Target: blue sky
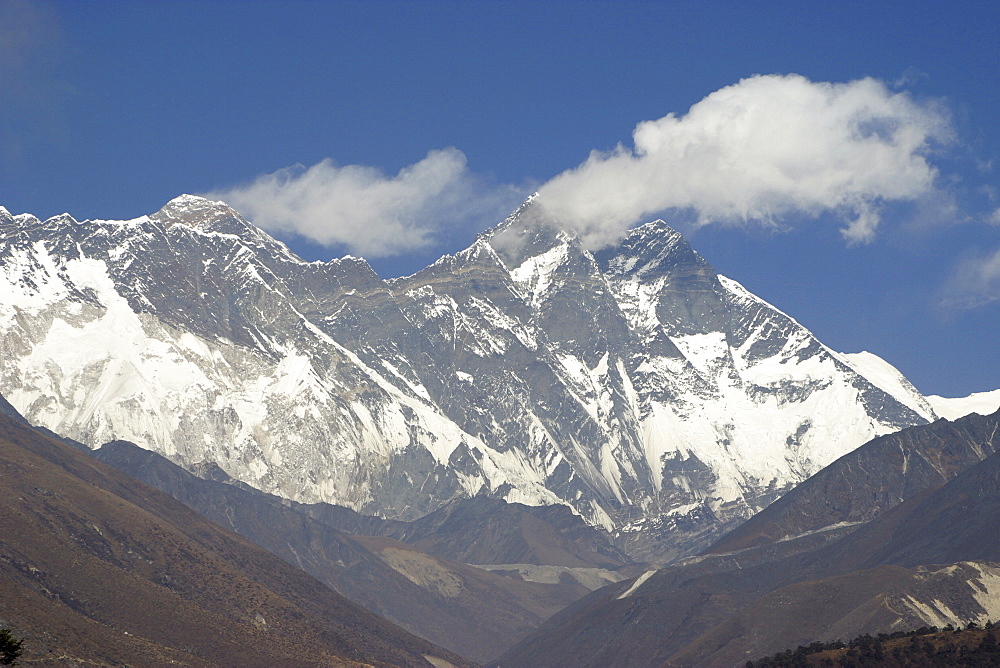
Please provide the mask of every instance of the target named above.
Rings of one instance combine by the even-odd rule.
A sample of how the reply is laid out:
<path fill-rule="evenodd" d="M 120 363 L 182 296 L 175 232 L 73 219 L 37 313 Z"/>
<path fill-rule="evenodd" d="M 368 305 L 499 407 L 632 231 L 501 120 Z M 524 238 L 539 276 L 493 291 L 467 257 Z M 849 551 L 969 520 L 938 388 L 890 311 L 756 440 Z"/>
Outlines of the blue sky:
<path fill-rule="evenodd" d="M 78 218 L 129 218 L 152 212 L 184 192 L 222 194 L 309 259 L 364 254 L 384 277 L 410 273 L 445 252 L 457 251 L 536 188 L 571 217 L 597 212 L 581 229 L 600 244 L 637 220 L 661 217 L 676 224 L 715 267 L 796 318 L 837 351 L 872 350 L 898 367 L 922 392 L 955 396 L 1000 387 L 1000 357 L 994 347 L 1000 327 L 1000 128 L 1000 46 L 996 37 L 1000 8 L 985 2 L 33 2 L 2 0 L 0 18 L 0 206 L 45 217 L 66 211 Z M 860 113 L 866 140 L 894 135 L 886 159 L 876 146 L 836 134 Z M 716 156 L 692 163 L 686 153 L 663 148 L 701 137 Z M 601 197 L 581 210 L 579 192 Z M 756 152 L 733 149 L 747 135 Z M 784 181 L 767 182 L 778 160 Z M 738 115 L 750 108 L 761 110 L 755 121 Z M 645 140 L 632 131 L 647 120 Z"/>

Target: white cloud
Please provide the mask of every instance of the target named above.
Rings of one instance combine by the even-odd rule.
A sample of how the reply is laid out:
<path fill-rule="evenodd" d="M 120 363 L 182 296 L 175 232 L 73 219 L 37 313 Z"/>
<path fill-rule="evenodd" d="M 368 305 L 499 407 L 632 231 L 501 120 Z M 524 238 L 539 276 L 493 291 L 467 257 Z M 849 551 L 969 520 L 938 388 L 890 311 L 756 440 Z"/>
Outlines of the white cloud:
<path fill-rule="evenodd" d="M 870 78 L 846 83 L 816 83 L 798 75 L 753 76 L 710 94 L 682 116 L 671 115 L 638 124 L 633 133 L 633 148 L 620 145 L 609 152 L 593 152 L 584 163 L 555 177 L 541 188 L 539 200 L 553 219 L 576 227 L 592 247 L 611 243 L 631 225 L 670 209 L 692 211 L 701 225 L 713 223 L 778 225 L 790 213 L 816 216 L 830 211 L 844 222 L 842 233 L 848 243 L 870 243 L 881 221 L 879 205 L 889 201 L 917 201 L 934 193 L 937 173 L 926 157 L 935 144 L 952 139 L 948 115 L 934 103 L 921 103 Z"/>
<path fill-rule="evenodd" d="M 629 226 L 670 210 L 692 213 L 698 224 L 756 224 L 775 227 L 789 224 L 792 215 L 814 217 L 828 212 L 843 221 L 842 234 L 849 244 L 871 242 L 879 229 L 883 205 L 890 202 L 925 202 L 941 200 L 936 168 L 927 159 L 935 146 L 952 138 L 949 116 L 935 103 L 921 103 L 872 79 L 841 83 L 812 82 L 799 75 L 754 76 L 712 93 L 684 114 L 639 123 L 633 133 L 633 146 L 592 153 L 584 163 L 551 179 L 540 189 L 543 218 L 576 229 L 593 248 L 615 241 Z M 371 166 L 338 166 L 329 159 L 307 168 L 299 166 L 264 175 L 244 186 L 208 193 L 209 197 L 226 201 L 266 230 L 296 234 L 327 246 L 339 246 L 368 257 L 390 256 L 428 248 L 456 226 L 481 227 L 501 220 L 525 193 L 522 188 L 491 183 L 469 171 L 463 152 L 450 148 L 432 151 L 422 160 L 390 176 Z"/>
<path fill-rule="evenodd" d="M 959 264 L 944 288 L 942 302 L 945 307 L 962 310 L 976 308 L 994 302 L 1000 301 L 1000 248 L 994 252 L 967 259 Z"/>
<path fill-rule="evenodd" d="M 454 226 L 484 224 L 502 218 L 523 194 L 518 188 L 490 183 L 468 170 L 465 154 L 454 148 L 430 151 L 425 158 L 391 176 L 373 167 L 354 165 L 339 166 L 328 159 L 308 168 L 297 166 L 261 176 L 244 186 L 208 193 L 208 198 L 224 200 L 259 226 L 272 232 L 296 234 L 326 246 L 340 246 L 365 257 L 385 257 L 427 248 L 437 241 L 436 236 Z"/>

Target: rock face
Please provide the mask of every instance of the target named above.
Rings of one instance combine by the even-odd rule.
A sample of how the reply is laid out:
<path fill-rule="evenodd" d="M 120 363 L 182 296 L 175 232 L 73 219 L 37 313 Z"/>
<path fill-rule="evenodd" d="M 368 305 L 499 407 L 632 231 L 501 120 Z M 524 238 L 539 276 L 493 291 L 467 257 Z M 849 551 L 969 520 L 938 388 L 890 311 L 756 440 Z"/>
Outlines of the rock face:
<path fill-rule="evenodd" d="M 406 278 L 383 281 L 359 258 L 307 264 L 222 203 L 183 195 L 152 215 L 128 221 L 76 221 L 66 214 L 46 221 L 0 209 L 0 392 L 32 423 L 95 447 L 115 439 L 129 440 L 189 468 L 209 462 L 258 489 L 303 502 L 330 502 L 384 517 L 412 521 L 458 498 L 481 495 L 534 506 L 562 504 L 608 532 L 633 556 L 665 561 L 703 547 L 727 527 L 737 524 L 828 463 L 871 438 L 935 418 L 932 407 L 900 376 L 889 378 L 828 349 L 795 321 L 717 272 L 662 220 L 634 229 L 620 244 L 595 254 L 539 215 L 531 200 L 467 249 Z"/>

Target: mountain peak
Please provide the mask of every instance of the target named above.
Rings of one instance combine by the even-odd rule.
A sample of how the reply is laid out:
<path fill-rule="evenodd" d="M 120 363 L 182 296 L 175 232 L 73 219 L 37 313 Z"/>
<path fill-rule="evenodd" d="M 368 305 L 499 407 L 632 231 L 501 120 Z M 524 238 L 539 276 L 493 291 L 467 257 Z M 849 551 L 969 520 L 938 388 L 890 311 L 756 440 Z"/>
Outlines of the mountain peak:
<path fill-rule="evenodd" d="M 521 265 L 527 260 L 545 253 L 556 247 L 568 244 L 581 244 L 572 225 L 564 225 L 550 215 L 540 203 L 540 197 L 536 192 L 521 205 L 501 224 L 481 234 L 479 239 L 488 243 L 506 266 L 512 269 Z"/>
<path fill-rule="evenodd" d="M 4 207 L 0 205 L 0 225 L 11 225 L 11 224 L 23 226 L 32 224 L 36 224 L 40 222 L 38 218 L 30 214 L 25 213 L 19 214 L 14 214 Z"/>
<path fill-rule="evenodd" d="M 53 225 L 58 224 L 79 224 L 78 220 L 68 213 L 65 212 L 46 219 L 45 223 Z M 26 215 L 22 214 L 21 216 L 15 217 L 15 220 L 19 220 Z M 23 219 L 28 220 L 34 217 L 29 216 Z"/>
<path fill-rule="evenodd" d="M 595 256 L 603 269 L 617 275 L 640 276 L 647 280 L 651 280 L 666 270 L 681 264 L 700 267 L 703 271 L 714 273 L 710 266 L 690 245 L 683 235 L 662 220 L 658 219 L 632 228 L 618 244 L 595 252 Z"/>
<path fill-rule="evenodd" d="M 169 228 L 179 224 L 196 231 L 209 234 L 231 235 L 253 246 L 267 248 L 284 259 L 299 263 L 303 261 L 281 243 L 247 220 L 238 212 L 225 202 L 188 194 L 183 194 L 171 200 L 149 218 Z"/>
<path fill-rule="evenodd" d="M 183 194 L 172 199 L 150 218 L 169 226 L 180 223 L 194 228 L 215 231 L 215 224 L 222 221 L 241 218 L 237 212 L 222 201 L 214 201 L 203 197 L 187 194 Z"/>

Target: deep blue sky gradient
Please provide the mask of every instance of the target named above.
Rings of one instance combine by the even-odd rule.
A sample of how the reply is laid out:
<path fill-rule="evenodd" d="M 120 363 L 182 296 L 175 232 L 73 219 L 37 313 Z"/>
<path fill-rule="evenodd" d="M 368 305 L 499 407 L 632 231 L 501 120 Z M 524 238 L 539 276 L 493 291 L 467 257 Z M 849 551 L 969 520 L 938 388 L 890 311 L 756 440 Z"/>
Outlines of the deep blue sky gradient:
<path fill-rule="evenodd" d="M 152 212 L 180 193 L 227 188 L 296 163 L 310 166 L 325 158 L 396 172 L 436 149 L 453 146 L 466 153 L 472 172 L 528 190 L 585 159 L 589 152 L 627 142 L 637 122 L 686 110 L 711 92 L 754 74 L 799 73 L 815 81 L 851 81 L 868 75 L 901 86 L 918 100 L 939 99 L 951 110 L 958 142 L 935 161 L 960 207 L 951 219 L 913 222 L 905 210 L 887 221 L 872 245 L 846 248 L 833 220 L 790 221 L 790 232 L 708 227 L 691 234 L 692 244 L 721 271 L 793 316 L 838 351 L 871 350 L 898 367 L 923 392 L 956 396 L 1000 387 L 1000 301 L 962 312 L 939 307 L 941 289 L 962 259 L 1000 249 L 1000 227 L 985 222 L 996 206 L 984 189 L 999 187 L 1000 120 L 1000 3 L 948 2 L 29 2 L 2 0 L 1 20 L 20 21 L 17 47 L 0 50 L 0 204 L 16 213 L 29 212 L 43 218 L 66 211 L 78 218 L 130 218 Z M 412 272 L 440 253 L 460 250 L 478 229 L 466 229 L 421 255 L 372 261 L 383 276 Z M 310 260 L 344 253 L 284 239 Z"/>

